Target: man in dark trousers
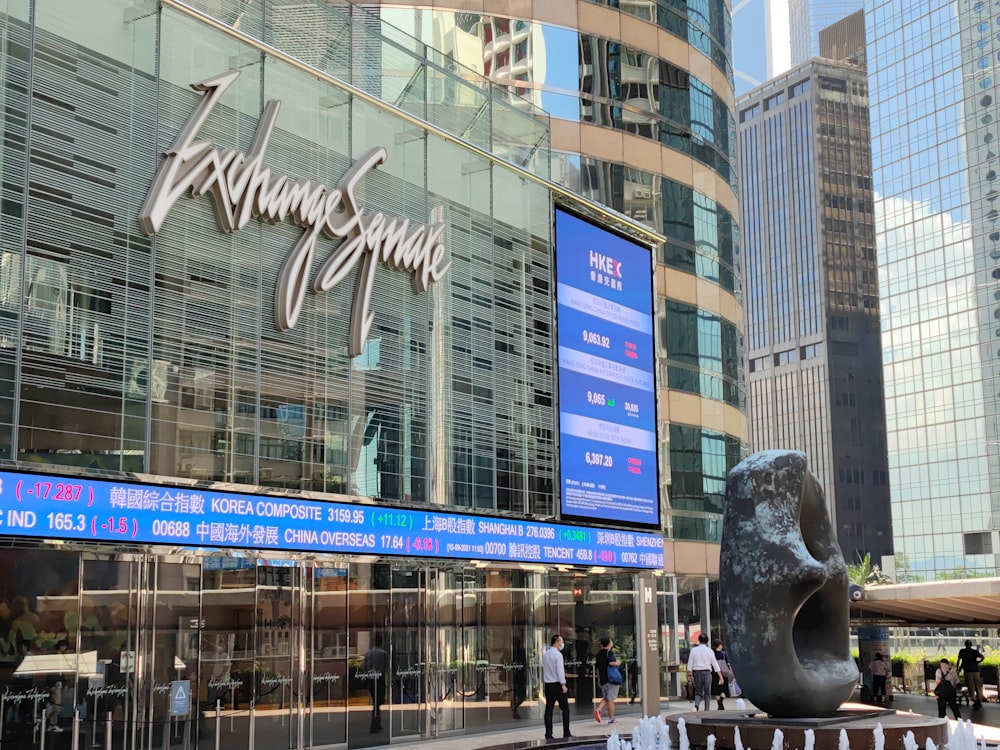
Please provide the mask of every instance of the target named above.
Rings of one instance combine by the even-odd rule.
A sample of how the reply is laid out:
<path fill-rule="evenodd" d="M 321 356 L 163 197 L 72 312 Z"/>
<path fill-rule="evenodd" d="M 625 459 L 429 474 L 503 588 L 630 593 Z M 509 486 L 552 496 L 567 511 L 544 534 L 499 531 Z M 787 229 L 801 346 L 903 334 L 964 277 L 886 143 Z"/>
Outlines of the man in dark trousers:
<path fill-rule="evenodd" d="M 363 675 L 368 684 L 373 710 L 370 731 L 374 733 L 382 732 L 381 707 L 385 701 L 389 667 L 389 655 L 382 646 L 382 635 L 377 633 L 374 637 L 374 644 L 366 653 L 363 660 L 362 669 Z"/>
<path fill-rule="evenodd" d="M 980 710 L 985 696 L 979 666 L 985 657 L 978 649 L 973 649 L 971 640 L 966 640 L 964 648 L 959 651 L 956 667 L 956 672 L 961 673 L 964 669 L 965 681 L 970 696 L 973 700 L 972 710 Z"/>
<path fill-rule="evenodd" d="M 566 682 L 565 667 L 562 652 L 564 645 L 564 639 L 557 634 L 551 637 L 550 646 L 544 653 L 542 657 L 544 692 L 546 703 L 544 714 L 545 730 L 545 738 L 549 740 L 554 739 L 553 730 L 553 716 L 555 704 L 559 704 L 563 720 L 563 738 L 571 738 L 569 706 L 567 695 L 568 690 Z"/>

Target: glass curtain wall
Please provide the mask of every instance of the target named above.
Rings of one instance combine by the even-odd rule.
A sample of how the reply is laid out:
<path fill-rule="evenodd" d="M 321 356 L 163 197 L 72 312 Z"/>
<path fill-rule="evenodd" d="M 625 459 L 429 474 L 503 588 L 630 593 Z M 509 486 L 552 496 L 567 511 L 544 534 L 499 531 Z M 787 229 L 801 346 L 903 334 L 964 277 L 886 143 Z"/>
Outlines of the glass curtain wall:
<path fill-rule="evenodd" d="M 547 189 L 274 57 L 168 7 L 132 6 L 117 0 L 81 0 L 68 6 L 56 0 L 10 1 L 0 3 L 0 72 L 4 77 L 3 143 L 4 221 L 0 236 L 0 454 L 17 460 L 419 502 L 552 515 L 551 279 L 551 197 Z M 295 328 L 278 332 L 271 315 L 279 272 L 303 230 L 289 222 L 250 224 L 230 234 L 220 230 L 209 197 L 181 197 L 154 238 L 145 235 L 137 219 L 162 152 L 170 147 L 204 95 L 190 86 L 231 69 L 240 74 L 197 131 L 196 139 L 247 153 L 259 129 L 264 101 L 281 101 L 264 160 L 273 173 L 335 187 L 353 162 L 372 148 L 386 147 L 387 161 L 361 178 L 355 197 L 364 208 L 419 224 L 442 222 L 452 268 L 440 282 L 417 294 L 410 273 L 388 269 L 377 272 L 370 307 L 375 319 L 361 356 L 349 357 L 348 342 L 356 273 L 326 293 L 308 294 Z M 482 109 L 483 97 L 448 105 L 459 115 Z M 308 283 L 335 244 L 324 238 Z"/>
<path fill-rule="evenodd" d="M 13 548 L 2 551 L 0 618 L 0 734 L 4 742 L 25 750 L 69 750 L 76 732 L 80 742 L 118 750 L 212 750 L 225 746 L 282 748 L 369 747 L 395 741 L 541 720 L 540 658 L 553 632 L 564 634 L 572 711 L 590 715 L 598 698 L 594 661 L 601 635 L 609 635 L 628 671 L 637 666 L 635 611 L 632 574 L 608 573 L 583 576 L 446 564 L 423 568 L 404 561 L 307 561 L 224 556 L 176 557 L 63 549 Z M 636 698 L 637 680 L 626 679 L 619 701 Z"/>

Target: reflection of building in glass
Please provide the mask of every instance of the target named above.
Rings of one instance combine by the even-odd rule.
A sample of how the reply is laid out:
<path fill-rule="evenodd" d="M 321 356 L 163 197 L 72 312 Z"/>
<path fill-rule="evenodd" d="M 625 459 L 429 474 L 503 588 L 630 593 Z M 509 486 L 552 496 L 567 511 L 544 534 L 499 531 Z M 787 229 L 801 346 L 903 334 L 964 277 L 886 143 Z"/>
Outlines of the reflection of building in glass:
<path fill-rule="evenodd" d="M 861 0 L 788 0 L 789 26 L 791 49 L 791 65 L 799 65 L 821 54 L 819 43 L 820 32 L 830 26 L 863 7 L 865 3 Z"/>
<path fill-rule="evenodd" d="M 669 476 L 671 533 L 678 539 L 718 540 L 721 529 L 721 501 L 726 473 L 746 451 L 740 302 L 741 270 L 736 214 L 735 121 L 732 102 L 731 23 L 725 3 L 668 7 L 651 2 L 608 2 L 583 2 L 564 18 L 526 18 L 504 3 L 490 4 L 490 16 L 436 5 L 433 10 L 386 2 L 378 7 L 380 19 L 442 49 L 469 68 L 479 70 L 496 83 L 506 83 L 509 93 L 539 104 L 552 115 L 552 179 L 661 232 L 668 238 L 660 259 L 665 280 L 657 290 L 666 355 L 660 364 L 659 385 L 671 402 Z M 688 293 L 702 282 L 719 295 Z M 663 51 L 684 49 L 682 56 Z"/>
<path fill-rule="evenodd" d="M 965 573 L 996 575 L 1000 513 L 1000 372 L 999 278 L 1000 234 L 996 204 L 997 144 L 996 6 L 971 0 L 930 3 L 917 15 L 907 0 L 888 0 L 866 14 L 878 240 L 895 550 L 905 568 L 896 570 L 900 580 L 951 577 Z"/>
<path fill-rule="evenodd" d="M 802 449 L 826 494 L 831 517 L 845 557 L 852 562 L 869 553 L 876 562 L 892 551 L 886 436 L 882 381 L 866 70 L 862 67 L 816 59 L 768 82 L 739 99 L 747 285 L 750 432 L 753 450 Z"/>

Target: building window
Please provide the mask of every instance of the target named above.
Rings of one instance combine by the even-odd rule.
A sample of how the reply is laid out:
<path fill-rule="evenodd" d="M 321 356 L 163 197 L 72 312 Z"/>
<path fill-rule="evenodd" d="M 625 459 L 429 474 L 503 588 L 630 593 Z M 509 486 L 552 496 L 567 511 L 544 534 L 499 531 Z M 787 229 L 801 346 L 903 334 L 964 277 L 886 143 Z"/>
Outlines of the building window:
<path fill-rule="evenodd" d="M 802 95 L 810 90 L 811 86 L 811 81 L 807 79 L 791 86 L 789 90 L 789 97 L 792 98 Z"/>
<path fill-rule="evenodd" d="M 964 553 L 967 555 L 984 554 L 993 554 L 992 536 L 990 532 L 977 532 L 975 533 L 966 533 L 963 535 L 964 545 Z"/>

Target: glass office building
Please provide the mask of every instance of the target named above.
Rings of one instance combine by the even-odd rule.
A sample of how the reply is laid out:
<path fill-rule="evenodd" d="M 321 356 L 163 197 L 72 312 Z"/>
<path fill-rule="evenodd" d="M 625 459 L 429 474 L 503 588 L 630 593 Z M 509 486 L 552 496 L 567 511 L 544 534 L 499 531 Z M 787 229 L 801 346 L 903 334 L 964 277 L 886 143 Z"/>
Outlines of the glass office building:
<path fill-rule="evenodd" d="M 515 106 L 541 106 L 551 117 L 552 179 L 665 235 L 659 257 L 657 306 L 664 323 L 664 347 L 658 370 L 670 426 L 668 536 L 679 540 L 719 541 L 725 476 L 746 450 L 745 391 L 742 358 L 742 277 L 736 192 L 736 128 L 732 108 L 731 19 L 724 2 L 681 8 L 666 2 L 573 2 L 539 3 L 529 18 L 517 2 L 491 2 L 489 14 L 447 8 L 449 3 L 434 3 L 434 9 L 384 2 L 376 9 L 383 24 L 406 31 L 446 57 L 450 64 L 474 70 L 518 97 Z M 703 545 L 682 546 L 680 554 L 700 573 L 707 574 Z"/>
<path fill-rule="evenodd" d="M 865 4 L 870 82 L 872 137 L 890 465 L 897 581 L 926 580 L 966 574 L 997 575 L 997 534 L 1000 503 L 1000 434 L 997 420 L 1000 389 L 997 369 L 1000 329 L 997 211 L 995 206 L 996 146 L 995 7 L 977 2 L 915 4 L 896 0 Z"/>
<path fill-rule="evenodd" d="M 743 180 L 744 228 L 748 285 L 747 316 L 748 390 L 752 450 L 798 449 L 806 452 L 810 468 L 825 491 L 829 514 L 845 558 L 854 563 L 869 555 L 876 564 L 892 553 L 892 544 L 881 353 L 866 71 L 859 65 L 817 58 L 770 81 L 738 99 Z"/>
<path fill-rule="evenodd" d="M 0 536 L 0 739 L 27 748 L 88 742 L 122 750 L 171 746 L 365 747 L 540 719 L 540 655 L 552 632 L 564 634 L 574 710 L 591 716 L 595 694 L 592 660 L 601 634 L 614 637 L 628 669 L 621 702 L 676 694 L 684 645 L 712 623 L 724 478 L 745 451 L 731 105 L 727 47 L 702 31 L 728 38 L 725 9 L 673 26 L 588 3 L 578 4 L 642 30 L 643 102 L 671 101 L 666 113 L 621 100 L 623 46 L 610 34 L 591 37 L 592 75 L 604 86 L 575 117 L 558 128 L 519 76 L 539 37 L 504 18 L 476 22 L 477 34 L 494 36 L 493 58 L 461 57 L 424 41 L 424 29 L 394 26 L 386 11 L 317 2 L 14 0 L 0 4 L 3 194 L 0 203 Z M 575 524 L 562 521 L 554 212 L 559 207 L 649 253 L 650 325 L 656 347 L 659 523 L 637 531 L 607 519 Z M 454 30 L 472 22 L 453 11 Z M 639 638 L 645 621 L 659 639 Z"/>
<path fill-rule="evenodd" d="M 819 39 L 821 31 L 864 7 L 864 3 L 860 0 L 788 0 L 789 34 L 791 49 L 791 65 L 797 66 L 821 54 Z"/>

